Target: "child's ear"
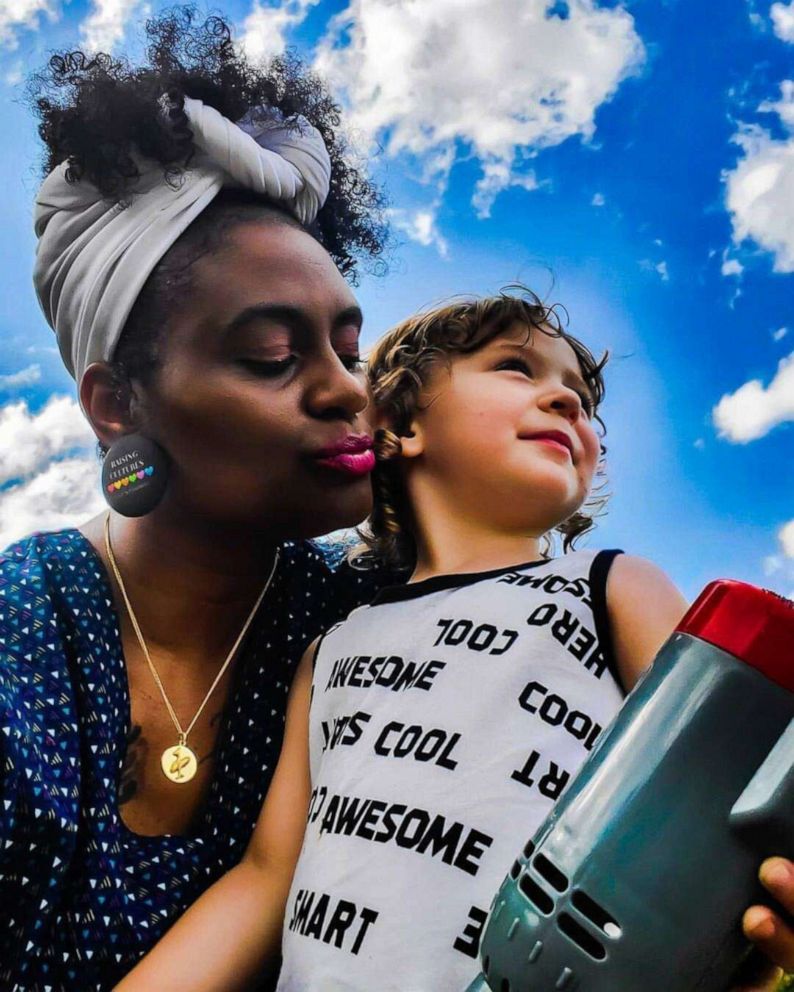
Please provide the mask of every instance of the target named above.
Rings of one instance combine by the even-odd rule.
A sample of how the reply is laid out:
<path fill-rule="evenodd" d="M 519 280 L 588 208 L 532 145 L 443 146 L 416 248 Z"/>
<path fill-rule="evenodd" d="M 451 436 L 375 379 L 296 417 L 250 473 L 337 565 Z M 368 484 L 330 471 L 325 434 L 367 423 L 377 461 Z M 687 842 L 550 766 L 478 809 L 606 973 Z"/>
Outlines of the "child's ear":
<path fill-rule="evenodd" d="M 402 457 L 409 458 L 415 458 L 422 454 L 424 450 L 424 445 L 423 432 L 421 427 L 415 420 L 410 426 L 410 428 L 400 435 L 401 451 Z"/>
<path fill-rule="evenodd" d="M 413 458 L 423 453 L 424 448 L 422 426 L 413 420 L 409 428 L 399 433 L 395 430 L 393 424 L 388 417 L 382 415 L 375 418 L 375 427 L 379 430 L 383 430 L 394 439 L 398 439 L 400 447 L 399 451 L 400 457 Z"/>

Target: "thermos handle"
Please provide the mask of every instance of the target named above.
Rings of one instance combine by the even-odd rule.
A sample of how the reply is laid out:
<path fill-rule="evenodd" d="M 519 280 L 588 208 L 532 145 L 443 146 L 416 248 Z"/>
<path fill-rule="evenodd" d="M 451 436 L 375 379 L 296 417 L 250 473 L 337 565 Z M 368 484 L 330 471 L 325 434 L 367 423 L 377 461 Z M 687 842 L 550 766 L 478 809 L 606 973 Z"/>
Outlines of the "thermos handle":
<path fill-rule="evenodd" d="M 760 847 L 762 855 L 779 855 L 790 858 L 794 855 L 794 765 L 794 722 L 793 718 L 731 809 L 729 821 L 735 829 L 751 834 L 754 842 Z"/>

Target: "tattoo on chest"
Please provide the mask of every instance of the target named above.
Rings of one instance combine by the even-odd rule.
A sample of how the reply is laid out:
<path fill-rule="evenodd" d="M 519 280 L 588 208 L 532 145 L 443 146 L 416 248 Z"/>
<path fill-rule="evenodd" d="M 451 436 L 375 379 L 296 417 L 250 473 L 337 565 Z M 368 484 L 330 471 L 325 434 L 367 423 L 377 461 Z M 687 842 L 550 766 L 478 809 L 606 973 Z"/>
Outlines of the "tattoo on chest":
<path fill-rule="evenodd" d="M 126 752 L 121 771 L 118 802 L 120 806 L 129 802 L 138 795 L 144 784 L 146 765 L 149 754 L 149 743 L 142 733 L 142 726 L 134 723 L 126 737 Z M 217 750 L 217 742 L 221 732 L 219 727 L 223 714 L 222 710 L 214 714 L 210 722 L 210 727 L 216 730 L 212 749 L 198 760 L 200 766 L 213 759 Z"/>
<path fill-rule="evenodd" d="M 143 781 L 146 759 L 148 752 L 148 743 L 142 735 L 142 727 L 138 725 L 133 725 L 128 733 L 126 741 L 126 752 L 121 772 L 121 778 L 119 790 L 119 805 L 123 805 L 134 798 Z"/>
<path fill-rule="evenodd" d="M 218 742 L 221 736 L 222 732 L 219 725 L 223 715 L 222 709 L 214 714 L 210 722 L 210 727 L 216 730 L 213 740 L 213 745 L 210 751 L 205 755 L 199 759 L 198 764 L 200 766 L 206 762 L 214 758 L 218 749 Z"/>

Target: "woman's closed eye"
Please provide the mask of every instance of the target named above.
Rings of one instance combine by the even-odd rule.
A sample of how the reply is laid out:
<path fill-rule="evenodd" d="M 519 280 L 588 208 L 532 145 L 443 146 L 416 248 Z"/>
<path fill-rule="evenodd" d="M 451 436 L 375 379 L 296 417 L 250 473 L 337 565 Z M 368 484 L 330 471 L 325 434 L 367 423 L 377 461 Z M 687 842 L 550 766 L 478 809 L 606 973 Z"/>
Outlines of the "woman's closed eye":
<path fill-rule="evenodd" d="M 364 361 L 360 355 L 344 355 L 340 354 L 338 357 L 344 366 L 349 372 L 356 373 L 362 371 L 364 367 Z"/>
<path fill-rule="evenodd" d="M 257 375 L 270 378 L 276 377 L 289 371 L 293 366 L 297 360 L 297 355 L 291 354 L 283 358 L 267 360 L 263 359 L 244 358 L 239 359 L 239 363 L 247 369 Z"/>
<path fill-rule="evenodd" d="M 299 356 L 295 354 L 290 354 L 284 357 L 276 359 L 246 358 L 239 359 L 239 363 L 255 374 L 260 376 L 274 378 L 291 370 L 298 360 Z M 338 354 L 337 356 L 347 371 L 354 373 L 360 372 L 365 364 L 359 355 Z"/>

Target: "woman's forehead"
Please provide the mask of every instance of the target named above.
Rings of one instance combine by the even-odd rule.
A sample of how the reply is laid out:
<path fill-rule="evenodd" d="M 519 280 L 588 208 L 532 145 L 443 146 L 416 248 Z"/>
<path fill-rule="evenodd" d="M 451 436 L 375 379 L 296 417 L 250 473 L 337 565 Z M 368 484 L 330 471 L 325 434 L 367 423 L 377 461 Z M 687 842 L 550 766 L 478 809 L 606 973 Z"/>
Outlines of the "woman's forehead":
<path fill-rule="evenodd" d="M 317 241 L 304 231 L 284 225 L 246 223 L 232 231 L 219 249 L 200 258 L 195 265 L 192 291 L 185 308 L 206 321 L 228 325 L 252 308 L 302 312 L 309 319 L 333 319 L 337 313 L 357 307 L 356 298 L 326 251 Z"/>

